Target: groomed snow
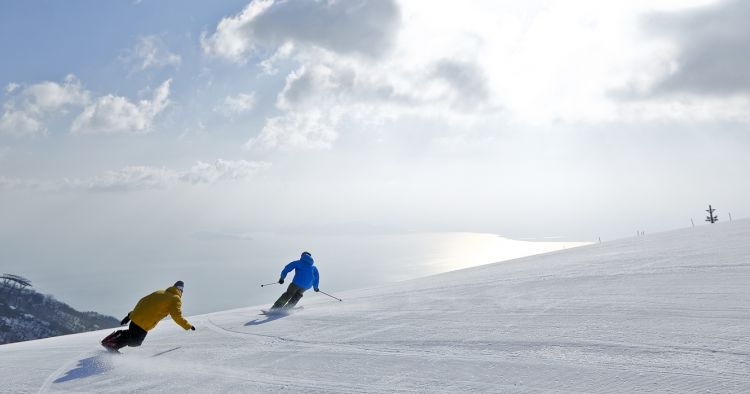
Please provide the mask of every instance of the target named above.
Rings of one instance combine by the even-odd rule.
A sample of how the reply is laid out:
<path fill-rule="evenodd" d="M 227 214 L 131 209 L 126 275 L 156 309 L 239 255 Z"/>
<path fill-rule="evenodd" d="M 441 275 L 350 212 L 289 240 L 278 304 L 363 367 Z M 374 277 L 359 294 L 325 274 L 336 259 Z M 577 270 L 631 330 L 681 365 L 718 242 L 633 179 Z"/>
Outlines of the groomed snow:
<path fill-rule="evenodd" d="M 623 392 L 750 392 L 750 221 L 737 221 L 587 246 L 378 287 L 336 294 L 346 301 L 339 302 L 309 291 L 301 302 L 305 309 L 280 318 L 258 315 L 259 306 L 191 317 L 198 331 L 186 332 L 166 320 L 150 333 L 142 347 L 124 349 L 122 356 L 107 355 L 97 344 L 106 331 L 0 346 L 0 392 L 187 392 Z M 250 290 L 267 292 L 270 304 L 282 287 Z"/>

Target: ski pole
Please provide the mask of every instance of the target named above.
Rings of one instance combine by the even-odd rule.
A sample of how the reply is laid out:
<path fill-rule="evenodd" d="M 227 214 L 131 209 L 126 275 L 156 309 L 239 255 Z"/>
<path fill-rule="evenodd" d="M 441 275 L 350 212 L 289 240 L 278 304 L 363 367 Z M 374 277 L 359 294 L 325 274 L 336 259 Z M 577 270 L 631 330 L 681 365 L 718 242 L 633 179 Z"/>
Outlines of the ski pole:
<path fill-rule="evenodd" d="M 339 301 L 343 301 L 342 299 L 335 297 L 321 290 L 319 290 L 319 292 L 328 296 Z"/>
<path fill-rule="evenodd" d="M 272 282 L 274 283 L 261 284 L 261 287 L 265 287 L 266 286 L 278 284 L 278 282 Z"/>

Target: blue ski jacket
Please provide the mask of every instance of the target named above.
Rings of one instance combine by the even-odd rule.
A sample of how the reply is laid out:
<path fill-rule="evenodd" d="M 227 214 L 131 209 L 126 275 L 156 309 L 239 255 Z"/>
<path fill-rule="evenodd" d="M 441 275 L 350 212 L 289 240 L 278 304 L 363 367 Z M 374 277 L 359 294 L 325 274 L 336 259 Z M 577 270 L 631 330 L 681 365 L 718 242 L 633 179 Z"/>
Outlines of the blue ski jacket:
<path fill-rule="evenodd" d="M 308 289 L 312 287 L 317 288 L 319 287 L 319 273 L 317 269 L 314 265 L 314 261 L 312 257 L 308 255 L 302 255 L 299 260 L 291 262 L 285 266 L 280 276 L 283 280 L 290 271 L 295 270 L 293 281 L 294 284 L 304 289 Z"/>

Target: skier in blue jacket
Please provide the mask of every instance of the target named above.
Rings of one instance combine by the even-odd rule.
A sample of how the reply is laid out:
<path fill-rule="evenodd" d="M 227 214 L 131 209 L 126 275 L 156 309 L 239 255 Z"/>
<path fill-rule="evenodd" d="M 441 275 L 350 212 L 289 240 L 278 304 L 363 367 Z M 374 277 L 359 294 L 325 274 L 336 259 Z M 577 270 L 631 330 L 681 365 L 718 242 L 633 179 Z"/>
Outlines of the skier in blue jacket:
<path fill-rule="evenodd" d="M 286 292 L 282 294 L 274 304 L 271 309 L 284 308 L 291 308 L 295 306 L 299 300 L 303 297 L 303 293 L 311 287 L 313 287 L 315 292 L 319 292 L 319 273 L 317 269 L 314 265 L 314 260 L 309 252 L 303 252 L 299 260 L 294 261 L 286 265 L 282 271 L 278 283 L 282 285 L 287 274 L 293 270 L 295 271 L 294 277 Z"/>

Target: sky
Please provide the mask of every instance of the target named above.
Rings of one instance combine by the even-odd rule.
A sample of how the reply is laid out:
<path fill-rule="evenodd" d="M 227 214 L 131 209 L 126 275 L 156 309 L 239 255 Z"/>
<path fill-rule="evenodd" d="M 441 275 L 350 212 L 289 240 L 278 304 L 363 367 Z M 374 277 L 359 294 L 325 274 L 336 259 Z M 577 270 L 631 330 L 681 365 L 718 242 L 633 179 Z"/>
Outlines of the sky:
<path fill-rule="evenodd" d="M 708 204 L 718 209 L 719 220 L 747 217 L 750 206 L 750 147 L 749 6 L 742 1 L 674 0 L 650 1 L 368 1 L 71 1 L 32 1 L 0 2 L 0 258 L 7 264 L 56 264 L 59 270 L 98 265 L 116 253 L 119 270 L 135 259 L 153 264 L 186 253 L 186 239 L 218 243 L 247 240 L 249 233 L 320 234 L 444 232 L 492 233 L 515 239 L 592 241 L 604 240 L 701 224 Z"/>

